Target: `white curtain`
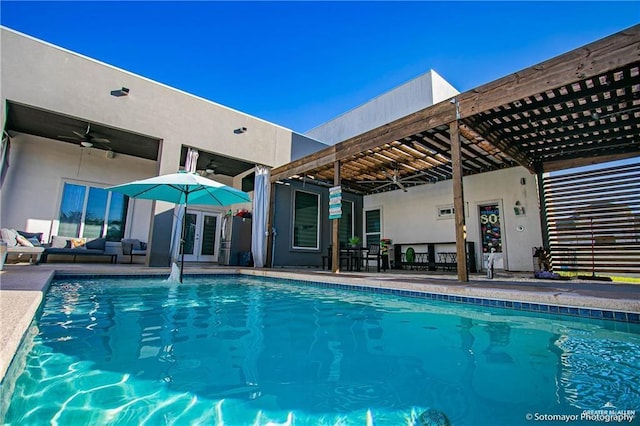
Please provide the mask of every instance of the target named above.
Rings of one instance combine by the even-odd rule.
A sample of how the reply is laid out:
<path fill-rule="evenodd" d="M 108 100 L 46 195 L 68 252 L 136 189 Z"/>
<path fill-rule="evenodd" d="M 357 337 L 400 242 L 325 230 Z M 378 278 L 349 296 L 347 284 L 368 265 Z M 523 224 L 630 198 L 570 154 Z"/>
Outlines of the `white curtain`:
<path fill-rule="evenodd" d="M 267 229 L 267 225 L 269 214 L 270 188 L 270 170 L 267 166 L 256 165 L 253 202 L 252 225 L 252 253 L 255 267 L 264 267 L 266 259 L 266 246 L 268 233 Z"/>
<path fill-rule="evenodd" d="M 185 209 L 185 205 L 176 205 L 174 209 L 174 224 L 171 243 L 171 262 L 177 262 L 180 255 L 180 250 Z M 199 151 L 194 148 L 188 148 L 185 163 L 185 172 L 196 172 L 197 166 L 197 162 L 199 155 Z"/>

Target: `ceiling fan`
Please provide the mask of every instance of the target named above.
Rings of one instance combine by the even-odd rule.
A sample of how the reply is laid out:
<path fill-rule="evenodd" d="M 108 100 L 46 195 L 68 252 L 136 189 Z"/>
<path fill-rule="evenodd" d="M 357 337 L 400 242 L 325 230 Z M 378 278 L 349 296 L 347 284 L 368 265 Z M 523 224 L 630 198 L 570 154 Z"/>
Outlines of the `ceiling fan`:
<path fill-rule="evenodd" d="M 96 137 L 91 131 L 91 127 L 89 122 L 86 129 L 84 134 L 76 131 L 72 131 L 75 137 L 59 135 L 58 138 L 75 142 L 78 142 L 80 146 L 88 148 L 92 147 L 97 144 L 108 144 L 111 142 L 105 138 Z"/>
<path fill-rule="evenodd" d="M 372 189 L 375 191 L 377 191 L 384 188 L 388 186 L 394 185 L 406 192 L 408 191 L 405 184 L 413 185 L 414 184 L 425 184 L 430 182 L 422 180 L 414 180 L 419 177 L 427 175 L 427 173 L 421 173 L 404 177 L 400 177 L 399 171 L 396 167 L 391 175 L 385 170 L 382 171 L 383 174 L 390 177 L 386 180 L 367 180 L 357 182 L 360 184 L 383 184 Z"/>

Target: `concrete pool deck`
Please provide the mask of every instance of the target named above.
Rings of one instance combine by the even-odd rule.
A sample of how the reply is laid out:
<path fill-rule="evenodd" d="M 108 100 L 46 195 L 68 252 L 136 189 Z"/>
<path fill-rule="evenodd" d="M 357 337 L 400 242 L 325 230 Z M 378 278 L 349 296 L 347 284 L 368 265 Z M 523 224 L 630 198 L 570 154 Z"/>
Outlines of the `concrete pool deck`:
<path fill-rule="evenodd" d="M 458 282 L 456 274 L 440 274 L 418 271 L 394 271 L 378 273 L 362 273 L 348 272 L 337 274 L 317 270 L 271 269 L 257 269 L 198 264 L 185 266 L 185 274 L 240 273 L 250 275 L 323 282 L 377 288 L 384 288 L 460 296 L 535 303 L 583 308 L 592 308 L 633 313 L 640 313 L 640 285 L 574 279 L 569 281 L 538 280 L 523 274 L 499 273 L 491 281 L 483 275 L 472 275 L 469 282 Z M 50 283 L 56 273 L 63 274 L 155 275 L 169 276 L 170 268 L 149 268 L 142 265 L 80 264 L 59 263 L 36 265 L 6 265 L 0 273 L 0 383 L 4 377 L 10 364 L 39 308 Z"/>

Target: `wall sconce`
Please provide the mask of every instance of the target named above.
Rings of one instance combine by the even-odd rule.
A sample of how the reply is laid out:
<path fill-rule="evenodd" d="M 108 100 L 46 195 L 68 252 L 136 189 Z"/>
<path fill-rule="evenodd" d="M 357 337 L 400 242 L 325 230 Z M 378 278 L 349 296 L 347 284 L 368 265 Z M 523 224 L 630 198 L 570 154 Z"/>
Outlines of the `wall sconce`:
<path fill-rule="evenodd" d="M 111 91 L 110 94 L 113 96 L 118 97 L 127 96 L 129 92 L 129 89 L 125 87 L 123 87 L 120 89 Z"/>
<path fill-rule="evenodd" d="M 247 130 L 247 128 L 245 127 L 241 127 L 234 130 L 235 135 L 236 134 L 241 134 L 246 132 Z"/>

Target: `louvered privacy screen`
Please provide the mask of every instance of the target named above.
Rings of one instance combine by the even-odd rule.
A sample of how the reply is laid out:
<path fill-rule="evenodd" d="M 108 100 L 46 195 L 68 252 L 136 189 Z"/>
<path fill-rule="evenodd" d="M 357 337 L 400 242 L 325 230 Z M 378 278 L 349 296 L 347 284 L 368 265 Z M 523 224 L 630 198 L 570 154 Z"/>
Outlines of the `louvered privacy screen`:
<path fill-rule="evenodd" d="M 636 158 L 621 166 L 595 169 L 591 171 L 554 176 L 545 176 L 543 184 L 550 249 L 554 271 L 563 271 L 595 273 L 640 273 L 640 158 Z"/>

